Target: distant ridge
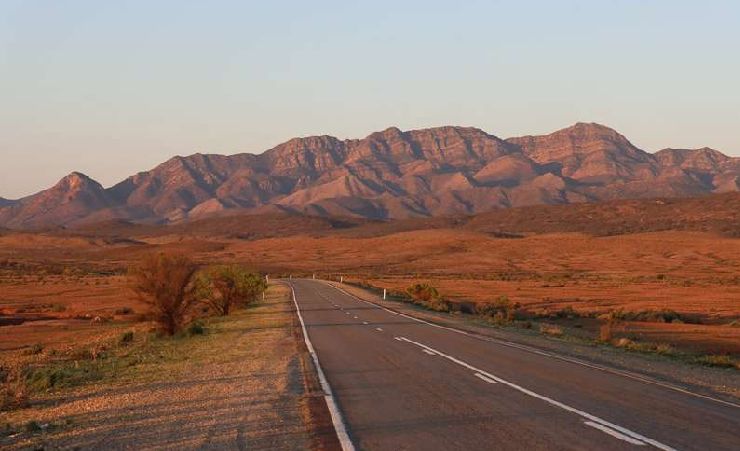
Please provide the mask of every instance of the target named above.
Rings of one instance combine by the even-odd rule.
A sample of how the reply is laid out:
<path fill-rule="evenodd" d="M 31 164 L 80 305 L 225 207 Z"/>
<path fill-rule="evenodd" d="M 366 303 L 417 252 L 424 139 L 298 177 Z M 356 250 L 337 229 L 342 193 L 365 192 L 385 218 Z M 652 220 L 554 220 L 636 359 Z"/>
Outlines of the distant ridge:
<path fill-rule="evenodd" d="M 149 171 L 141 172 L 107 189 L 86 175 L 74 172 L 49 189 L 13 202 L 0 197 L 0 226 L 11 228 L 32 228 L 75 225 L 117 219 L 146 223 L 173 223 L 231 212 L 292 212 L 323 216 L 337 216 L 376 219 L 394 219 L 482 213 L 496 208 L 531 205 L 594 202 L 615 199 L 694 196 L 740 190 L 740 158 L 729 157 L 714 149 L 664 149 L 652 155 L 634 146 L 629 140 L 611 128 L 595 123 L 580 123 L 547 135 L 518 137 L 504 140 L 475 128 L 450 126 L 406 131 L 393 127 L 372 134 L 363 139 L 342 140 L 329 136 L 294 138 L 261 154 L 214 155 L 200 154 L 172 158 Z"/>

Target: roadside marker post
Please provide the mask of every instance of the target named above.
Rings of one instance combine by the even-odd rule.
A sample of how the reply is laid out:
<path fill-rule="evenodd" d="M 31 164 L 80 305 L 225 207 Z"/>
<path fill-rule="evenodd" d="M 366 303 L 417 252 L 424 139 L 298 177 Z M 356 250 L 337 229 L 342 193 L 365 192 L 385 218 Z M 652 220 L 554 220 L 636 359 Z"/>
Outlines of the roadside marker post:
<path fill-rule="evenodd" d="M 387 292 L 387 291 L 384 287 L 383 292 L 383 300 L 386 300 Z"/>
<path fill-rule="evenodd" d="M 340 283 L 343 283 L 343 276 L 340 276 Z"/>
<path fill-rule="evenodd" d="M 314 273 L 313 272 L 312 279 L 316 279 L 316 274 Z"/>

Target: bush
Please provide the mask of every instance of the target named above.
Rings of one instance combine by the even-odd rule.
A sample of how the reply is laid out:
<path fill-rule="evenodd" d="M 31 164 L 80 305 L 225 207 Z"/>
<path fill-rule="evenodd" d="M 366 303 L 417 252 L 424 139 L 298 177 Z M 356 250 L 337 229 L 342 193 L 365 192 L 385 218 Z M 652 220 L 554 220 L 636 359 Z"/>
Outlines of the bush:
<path fill-rule="evenodd" d="M 197 277 L 197 288 L 198 298 L 205 302 L 218 314 L 222 316 L 228 315 L 236 304 L 247 305 L 257 299 L 267 288 L 267 284 L 260 274 L 250 272 L 238 265 L 222 265 L 212 267 Z"/>
<path fill-rule="evenodd" d="M 436 288 L 428 284 L 424 283 L 417 283 L 407 288 L 406 292 L 414 303 L 421 304 L 427 303 L 434 300 L 438 299 L 440 296 Z"/>
<path fill-rule="evenodd" d="M 123 308 L 116 309 L 114 313 L 116 315 L 129 315 L 134 313 L 134 310 L 130 307 L 121 307 Z"/>
<path fill-rule="evenodd" d="M 492 302 L 477 303 L 475 309 L 477 314 L 488 318 L 492 318 L 494 323 L 501 325 L 513 321 L 517 316 L 517 309 L 521 306 L 517 303 L 512 303 L 507 296 L 501 296 Z"/>
<path fill-rule="evenodd" d="M 449 301 L 441 299 L 437 299 L 430 302 L 426 304 L 426 307 L 431 310 L 439 312 L 450 312 L 452 309 L 452 305 Z"/>
<path fill-rule="evenodd" d="M 541 324 L 539 329 L 541 333 L 547 335 L 552 336 L 559 337 L 563 335 L 563 330 L 559 327 L 555 325 L 545 324 Z"/>
<path fill-rule="evenodd" d="M 153 311 L 154 318 L 163 332 L 171 336 L 181 330 L 190 310 L 196 302 L 194 277 L 196 272 L 196 266 L 191 260 L 183 256 L 171 256 L 164 254 L 154 254 L 145 258 L 143 262 L 129 271 L 129 275 L 133 290 L 141 297 L 142 301 L 150 305 Z"/>
<path fill-rule="evenodd" d="M 577 312 L 571 306 L 567 306 L 555 312 L 555 316 L 558 318 L 565 319 L 572 319 L 579 318 L 581 315 Z"/>
<path fill-rule="evenodd" d="M 672 323 L 681 323 L 685 322 L 692 323 L 697 323 L 699 322 L 697 318 L 687 317 L 681 315 L 675 311 L 670 309 L 652 310 L 646 310 L 635 312 L 626 312 L 621 309 L 610 311 L 606 318 L 607 320 L 616 321 L 630 321 L 649 322 Z"/>
<path fill-rule="evenodd" d="M 128 331 L 124 333 L 120 336 L 119 342 L 122 344 L 127 344 L 133 342 L 134 338 L 134 332 L 132 331 Z"/>
<path fill-rule="evenodd" d="M 187 331 L 190 336 L 200 335 L 204 335 L 205 333 L 205 329 L 202 323 L 198 321 L 192 322 L 189 326 Z"/>
<path fill-rule="evenodd" d="M 44 348 L 43 345 L 37 343 L 28 348 L 23 351 L 23 354 L 28 355 L 37 355 L 43 352 Z"/>

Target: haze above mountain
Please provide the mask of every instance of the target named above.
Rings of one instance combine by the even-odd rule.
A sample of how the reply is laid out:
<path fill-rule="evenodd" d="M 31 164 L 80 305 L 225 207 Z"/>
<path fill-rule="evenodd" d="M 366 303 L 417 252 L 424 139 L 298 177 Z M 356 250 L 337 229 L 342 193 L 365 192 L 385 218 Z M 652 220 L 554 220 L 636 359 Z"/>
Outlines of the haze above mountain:
<path fill-rule="evenodd" d="M 390 128 L 361 139 L 340 140 L 330 136 L 295 138 L 260 154 L 212 155 L 197 154 L 173 158 L 148 171 L 138 173 L 107 189 L 84 174 L 73 172 L 49 189 L 18 200 L 0 199 L 0 226 L 11 228 L 32 228 L 75 225 L 112 219 L 149 223 L 170 223 L 232 212 L 294 212 L 324 216 L 344 216 L 380 219 L 393 219 L 479 213 L 497 208 L 541 204 L 568 204 L 626 198 L 683 197 L 740 190 L 740 158 L 729 157 L 714 149 L 665 149 L 653 154 L 638 149 L 616 131 L 599 124 L 579 123 L 548 135 L 516 137 L 504 140 L 475 128 L 451 126 L 409 131 Z"/>

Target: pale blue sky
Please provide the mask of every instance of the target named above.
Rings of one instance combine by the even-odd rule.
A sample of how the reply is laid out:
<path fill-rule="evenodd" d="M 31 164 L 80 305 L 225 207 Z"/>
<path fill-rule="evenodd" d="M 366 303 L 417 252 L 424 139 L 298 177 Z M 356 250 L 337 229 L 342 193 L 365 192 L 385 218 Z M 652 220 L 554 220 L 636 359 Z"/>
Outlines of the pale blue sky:
<path fill-rule="evenodd" d="M 360 137 L 392 125 L 405 129 L 442 125 L 477 126 L 502 138 L 524 134 L 550 132 L 578 121 L 595 121 L 614 127 L 646 151 L 668 147 L 713 147 L 740 157 L 740 1 L 615 0 L 551 1 L 159 1 L 0 0 L 0 196 L 14 198 L 43 189 L 74 169 L 84 172 L 108 186 L 177 154 L 260 152 L 296 135 L 330 134 L 343 138 Z"/>

